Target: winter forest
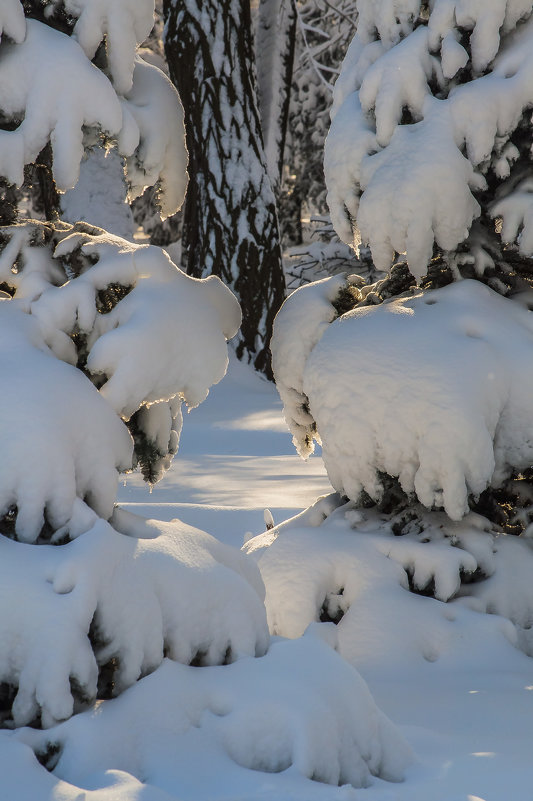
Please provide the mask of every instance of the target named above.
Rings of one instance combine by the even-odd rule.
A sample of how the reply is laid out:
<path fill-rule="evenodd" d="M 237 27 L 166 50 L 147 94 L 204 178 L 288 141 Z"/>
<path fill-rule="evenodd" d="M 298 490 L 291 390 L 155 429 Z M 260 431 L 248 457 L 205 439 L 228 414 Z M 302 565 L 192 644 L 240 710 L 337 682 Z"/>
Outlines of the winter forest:
<path fill-rule="evenodd" d="M 531 801 L 533 781 L 533 242 L 533 1 L 518 0 L 0 0 L 0 797 L 9 801 Z"/>

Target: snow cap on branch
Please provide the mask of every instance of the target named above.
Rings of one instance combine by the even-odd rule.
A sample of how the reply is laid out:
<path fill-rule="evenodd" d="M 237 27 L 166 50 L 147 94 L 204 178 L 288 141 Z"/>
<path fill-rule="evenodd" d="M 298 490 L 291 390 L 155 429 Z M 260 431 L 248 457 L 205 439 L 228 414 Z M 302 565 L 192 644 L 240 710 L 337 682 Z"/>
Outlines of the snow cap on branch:
<path fill-rule="evenodd" d="M 141 44 L 149 35 L 154 23 L 154 0 L 63 0 L 66 11 L 77 19 L 74 29 L 74 35 L 89 59 L 93 58 L 98 47 L 105 36 L 107 59 L 114 86 L 118 94 L 126 94 L 132 86 L 136 46 Z"/>
<path fill-rule="evenodd" d="M 7 36 L 15 42 L 20 43 L 23 41 L 26 33 L 26 24 L 23 9 L 19 0 L 4 0 L 0 6 L 0 42 L 3 36 Z"/>
<path fill-rule="evenodd" d="M 336 87 L 331 130 L 326 143 L 325 170 L 332 219 L 341 238 L 352 244 L 360 234 L 363 242 L 370 244 L 377 268 L 388 269 L 396 254 L 405 252 L 411 273 L 418 279 L 424 275 L 435 245 L 443 252 L 453 251 L 468 238 L 472 222 L 488 211 L 483 193 L 492 183 L 510 175 L 513 180 L 499 190 L 502 199 L 513 194 L 517 184 L 512 165 L 519 160 L 531 161 L 530 149 L 516 137 L 521 150 L 510 140 L 520 124 L 527 125 L 533 100 L 533 20 L 531 3 L 521 0 L 486 3 L 475 0 L 436 0 L 428 6 L 412 0 L 386 0 L 376 3 L 359 0 L 359 26 Z M 526 253 L 530 245 L 520 245 L 520 225 L 508 224 L 504 230 Z M 525 226 L 530 218 L 522 193 L 518 200 Z M 497 207 L 509 214 L 509 202 Z"/>
<path fill-rule="evenodd" d="M 0 174 L 10 183 L 21 185 L 24 179 L 24 167 L 32 162 L 50 141 L 53 153 L 53 174 L 58 190 L 62 193 L 76 185 L 87 139 L 86 131 L 117 143 L 119 153 L 126 158 L 126 171 L 132 199 L 141 194 L 147 186 L 158 183 L 161 208 L 164 217 L 175 213 L 183 203 L 187 182 L 187 156 L 182 107 L 177 93 L 169 79 L 159 70 L 132 54 L 131 78 L 121 98 L 107 76 L 91 63 L 75 38 L 30 18 L 26 22 L 26 37 L 19 44 L 3 41 L 0 65 L 0 109 L 4 118 L 17 126 L 12 130 L 0 130 Z"/>
<path fill-rule="evenodd" d="M 0 62 L 0 104 L 3 116 L 9 119 L 21 121 L 17 128 L 11 131 L 0 130 L 0 174 L 19 186 L 24 180 L 24 166 L 33 162 L 49 140 L 52 145 L 54 160 L 54 177 L 60 192 L 70 188 L 78 181 L 80 162 L 83 156 L 83 127 L 97 128 L 109 136 L 117 135 L 122 127 L 122 113 L 119 101 L 111 84 L 104 74 L 89 62 L 78 44 L 70 37 L 35 20 L 28 19 L 26 39 L 20 44 L 2 43 L 2 58 Z"/>
<path fill-rule="evenodd" d="M 128 140 L 128 133 L 125 127 L 119 136 L 118 144 L 120 152 L 127 156 L 126 167 L 130 200 L 140 196 L 148 186 L 158 184 L 158 198 L 163 218 L 172 215 L 180 208 L 184 200 L 187 186 L 187 166 L 188 156 L 185 144 L 185 133 L 183 109 L 177 92 L 172 83 L 161 70 L 136 56 L 132 86 L 122 101 L 125 121 L 131 116 L 138 131 L 138 141 L 132 154 Z"/>

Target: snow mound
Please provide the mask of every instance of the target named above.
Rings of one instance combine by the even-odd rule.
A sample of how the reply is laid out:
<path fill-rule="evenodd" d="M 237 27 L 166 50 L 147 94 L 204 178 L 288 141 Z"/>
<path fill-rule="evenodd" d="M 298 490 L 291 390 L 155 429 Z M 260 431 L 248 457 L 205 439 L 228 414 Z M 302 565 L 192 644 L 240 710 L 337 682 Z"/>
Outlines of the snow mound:
<path fill-rule="evenodd" d="M 519 301 L 505 299 L 477 281 L 465 281 L 430 292 L 416 294 L 372 307 L 358 307 L 327 326 L 320 340 L 306 335 L 306 327 L 297 325 L 299 320 L 313 317 L 314 302 L 306 303 L 304 292 L 290 296 L 282 310 L 272 346 L 274 370 L 291 428 L 298 442 L 302 440 L 301 425 L 293 409 L 294 379 L 276 367 L 295 330 L 301 336 L 298 365 L 292 371 L 299 378 L 297 388 L 307 399 L 306 436 L 315 425 L 322 444 L 324 460 L 333 488 L 357 501 L 363 491 L 378 502 L 383 494 L 382 474 L 394 476 L 407 494 L 416 496 L 427 508 L 443 507 L 451 519 L 458 520 L 469 510 L 468 495 L 479 496 L 489 485 L 498 486 L 514 471 L 526 468 L 533 462 L 533 423 L 529 399 L 533 390 L 524 366 L 533 360 L 533 317 Z M 311 296 L 328 288 L 326 283 L 309 290 Z M 294 303 L 294 318 L 291 324 L 291 308 Z"/>
<path fill-rule="evenodd" d="M 442 514 L 429 513 L 424 527 L 397 537 L 386 517 L 375 510 L 359 511 L 336 496 L 322 499 L 306 512 L 248 541 L 243 550 L 257 561 L 266 587 L 266 607 L 271 633 L 298 638 L 311 622 L 328 621 L 336 622 L 340 654 L 367 675 L 385 663 L 407 668 L 436 662 L 449 666 L 460 660 L 462 666 L 481 664 L 480 660 L 502 665 L 520 641 L 519 632 L 532 617 L 530 581 L 525 576 L 531 569 L 533 554 L 531 543 L 516 537 L 495 534 L 484 519 L 472 514 L 459 523 L 452 522 Z M 513 574 L 519 561 L 526 567 Z M 509 586 L 513 587 L 515 599 L 510 598 Z"/>
<path fill-rule="evenodd" d="M 263 604 L 263 586 L 255 565 L 237 551 L 216 541 L 210 535 L 176 521 L 165 524 L 143 520 L 123 511 L 115 513 L 115 529 L 100 519 L 77 539 L 61 547 L 45 545 L 39 548 L 0 537 L 1 607 L 12 611 L 0 621 L 0 681 L 13 689 L 11 715 L 16 727 L 39 720 L 45 728 L 67 717 L 97 696 L 99 670 L 107 666 L 100 691 L 118 693 L 160 665 L 164 655 L 185 663 L 214 664 L 235 660 L 244 655 L 262 655 L 268 648 L 268 635 Z M 12 597 L 24 597 L 24 604 L 13 607 Z"/>
<path fill-rule="evenodd" d="M 297 641 L 275 641 L 265 657 L 253 660 L 245 659 L 229 666 L 196 670 L 167 662 L 116 700 L 110 701 L 47 732 L 19 731 L 16 737 L 42 753 L 52 743 L 60 752 L 53 774 L 73 784 L 84 786 L 116 767 L 139 778 L 150 777 L 150 782 L 158 786 L 158 752 L 171 750 L 175 759 L 164 770 L 171 771 L 173 792 L 183 793 L 185 766 L 198 762 L 217 766 L 225 754 L 226 771 L 238 772 L 237 767 L 273 774 L 289 769 L 310 779 L 335 785 L 349 783 L 357 787 L 369 786 L 372 776 L 400 782 L 412 755 L 401 735 L 377 708 L 363 679 L 324 640 L 310 633 Z"/>

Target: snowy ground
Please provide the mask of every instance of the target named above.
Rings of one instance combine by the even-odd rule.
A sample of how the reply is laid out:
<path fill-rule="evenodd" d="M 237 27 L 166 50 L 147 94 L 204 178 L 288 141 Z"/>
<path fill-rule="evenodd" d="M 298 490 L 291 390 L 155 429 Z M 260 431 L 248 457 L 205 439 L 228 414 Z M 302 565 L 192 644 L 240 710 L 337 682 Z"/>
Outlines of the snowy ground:
<path fill-rule="evenodd" d="M 533 765 L 530 758 L 533 741 L 533 661 L 502 641 L 501 659 L 490 652 L 485 661 L 463 667 L 459 655 L 443 666 L 436 662 L 397 667 L 389 663 L 367 675 L 362 672 L 379 707 L 402 728 L 418 757 L 403 784 L 390 784 L 377 780 L 371 788 L 356 791 L 355 798 L 372 801 L 529 801 L 533 796 Z M 150 496 L 136 478 L 129 478 L 119 497 L 138 513 L 169 519 L 176 516 L 238 546 L 246 532 L 259 533 L 263 528 L 263 510 L 270 507 L 276 523 L 309 505 L 319 495 L 332 491 L 318 455 L 305 462 L 295 456 L 280 410 L 280 402 L 274 389 L 238 363 L 232 363 L 230 374 L 212 391 L 207 401 L 185 419 L 179 455 L 170 472 Z M 276 782 L 266 797 L 311 798 L 309 786 L 300 788 L 287 776 L 287 783 Z M 328 800 L 342 797 L 337 789 L 317 786 L 317 797 Z M 258 776 L 256 797 L 265 798 L 265 786 Z M 228 786 L 221 797 L 234 797 Z"/>
<path fill-rule="evenodd" d="M 190 668 L 167 661 L 154 673 L 90 716 L 77 716 L 57 729 L 57 739 L 65 748 L 55 776 L 39 766 L 21 740 L 33 746 L 42 741 L 42 732 L 2 733 L 0 741 L 1 798 L 10 801 L 240 801 L 448 801 L 531 801 L 533 782 L 533 661 L 518 651 L 492 626 L 495 616 L 479 615 L 479 637 L 472 637 L 468 625 L 454 634 L 453 643 L 435 662 L 409 655 L 397 661 L 391 658 L 362 660 L 358 667 L 379 707 L 400 729 L 417 755 L 402 784 L 375 779 L 369 788 L 337 787 L 305 779 L 295 767 L 274 774 L 241 767 L 228 756 L 228 742 L 241 748 L 243 732 L 227 730 L 224 705 L 250 726 L 250 715 L 269 715 L 282 675 L 296 666 L 303 689 L 321 686 L 317 675 L 328 671 L 329 651 L 305 636 L 292 655 L 276 640 L 270 657 L 253 661 L 259 667 L 254 676 L 247 673 L 246 660 L 221 668 Z M 233 362 L 228 377 L 212 390 L 206 403 L 186 417 L 179 454 L 170 472 L 150 494 L 135 475 L 120 489 L 120 503 L 135 513 L 166 520 L 177 517 L 239 547 L 245 537 L 264 531 L 263 510 L 269 507 L 277 524 L 331 491 L 319 456 L 303 462 L 294 454 L 275 389 L 240 364 Z M 327 731 L 325 714 L 305 695 L 293 701 L 309 714 L 315 730 L 307 749 L 320 748 L 321 721 Z M 440 602 L 398 590 L 421 609 L 442 609 Z M 400 624 L 406 634 L 420 622 L 416 614 Z M 373 634 L 384 639 L 391 635 L 393 622 Z M 471 620 L 475 613 L 459 610 L 459 620 Z M 327 535 L 336 537 L 333 517 Z M 181 722 L 188 716 L 199 723 Z M 347 536 L 342 525 L 338 537 Z"/>
<path fill-rule="evenodd" d="M 377 780 L 372 787 L 355 792 L 357 799 L 372 801 L 527 801 L 533 797 L 533 765 L 530 758 L 533 741 L 533 662 L 502 640 L 501 656 L 487 653 L 487 660 L 463 668 L 459 654 L 445 663 L 414 663 L 399 668 L 387 663 L 364 676 L 378 705 L 403 730 L 418 757 L 403 784 L 390 784 Z M 318 495 L 331 491 L 320 457 L 315 456 L 305 463 L 295 455 L 280 410 L 280 403 L 274 388 L 237 363 L 232 363 L 230 374 L 212 391 L 207 401 L 185 418 L 179 455 L 170 472 L 150 496 L 134 476 L 120 492 L 120 500 L 138 513 L 168 519 L 178 516 L 232 544 L 240 545 L 245 534 L 263 531 L 263 508 L 271 508 L 276 524 L 312 503 Z M 266 791 L 266 797 L 311 798 L 309 786 L 299 788 L 289 776 L 286 783 L 278 782 Z M 338 789 L 316 786 L 317 798 L 339 799 Z M 257 776 L 257 797 L 265 798 L 265 783 Z M 220 797 L 235 797 L 228 785 Z"/>
<path fill-rule="evenodd" d="M 281 410 L 281 402 L 273 386 L 238 362 L 232 360 L 230 372 L 221 383 L 211 389 L 207 400 L 185 417 L 179 452 L 170 470 L 151 493 L 138 474 L 131 475 L 119 491 L 119 503 L 134 513 L 165 520 L 178 517 L 185 522 L 207 531 L 223 541 L 240 548 L 247 533 L 257 534 L 264 530 L 263 509 L 269 508 L 277 524 L 315 501 L 318 496 L 332 491 L 320 458 L 303 462 L 295 453 Z"/>

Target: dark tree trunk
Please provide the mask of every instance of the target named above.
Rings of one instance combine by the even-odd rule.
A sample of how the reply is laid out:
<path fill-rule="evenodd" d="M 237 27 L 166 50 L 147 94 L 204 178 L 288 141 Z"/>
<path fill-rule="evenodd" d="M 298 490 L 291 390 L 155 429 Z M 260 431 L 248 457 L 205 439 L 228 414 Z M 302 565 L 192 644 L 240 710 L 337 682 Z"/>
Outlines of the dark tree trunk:
<path fill-rule="evenodd" d="M 267 170 L 257 106 L 249 2 L 241 0 L 165 0 L 166 35 L 165 48 L 171 77 L 181 96 L 185 112 L 190 181 L 184 212 L 183 245 L 186 269 L 194 277 L 216 273 L 235 291 L 243 309 L 243 322 L 237 346 L 237 356 L 253 361 L 256 368 L 271 377 L 269 348 L 273 319 L 284 298 L 285 288 L 275 201 Z"/>
<path fill-rule="evenodd" d="M 48 143 L 38 156 L 34 165 L 33 196 L 34 203 L 38 211 L 42 213 L 46 221 L 56 221 L 60 215 L 60 199 L 53 176 L 52 163 L 52 148 Z"/>
<path fill-rule="evenodd" d="M 10 184 L 4 179 L 0 177 L 0 226 L 5 226 L 14 224 L 17 219 L 17 207 L 18 201 L 16 189 L 14 185 Z"/>

